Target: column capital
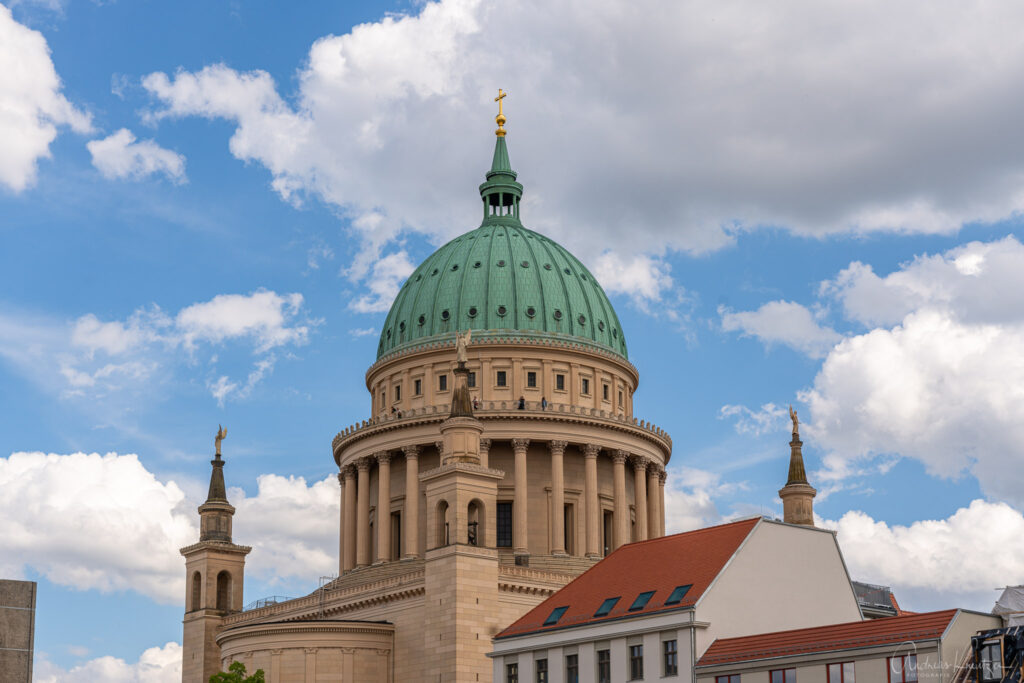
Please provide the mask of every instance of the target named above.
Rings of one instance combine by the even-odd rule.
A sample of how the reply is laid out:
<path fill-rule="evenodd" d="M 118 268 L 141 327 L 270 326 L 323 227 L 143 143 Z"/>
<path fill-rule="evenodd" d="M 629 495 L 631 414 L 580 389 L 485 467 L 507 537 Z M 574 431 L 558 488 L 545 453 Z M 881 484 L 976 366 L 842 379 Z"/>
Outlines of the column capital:
<path fill-rule="evenodd" d="M 632 459 L 634 470 L 639 473 L 647 470 L 648 464 L 648 459 L 642 456 L 636 456 Z M 653 468 L 653 462 L 652 465 Z"/>
<path fill-rule="evenodd" d="M 339 471 L 337 475 L 337 478 L 340 486 L 344 487 L 345 478 L 344 469 L 340 471 Z"/>
<path fill-rule="evenodd" d="M 440 440 L 434 442 L 435 447 L 437 450 L 439 454 L 443 454 L 444 450 L 444 442 Z"/>
<path fill-rule="evenodd" d="M 664 485 L 667 478 L 667 471 L 663 468 L 658 471 L 659 484 Z"/>
<path fill-rule="evenodd" d="M 402 447 L 402 450 L 404 454 L 406 459 L 409 460 L 418 458 L 420 450 L 420 445 L 407 445 Z"/>
<path fill-rule="evenodd" d="M 372 458 L 373 457 L 379 465 L 387 465 L 391 462 L 392 457 L 391 453 L 387 451 L 381 451 L 373 454 Z"/>
<path fill-rule="evenodd" d="M 568 444 L 567 440 L 553 440 L 549 442 L 549 447 L 552 453 L 562 455 L 564 451 Z"/>
<path fill-rule="evenodd" d="M 368 471 L 372 465 L 374 461 L 373 456 L 365 456 L 357 459 L 354 464 L 356 469 L 361 472 L 364 471 Z"/>
<path fill-rule="evenodd" d="M 619 449 L 612 452 L 612 457 L 613 463 L 617 465 L 624 464 L 630 455 L 628 451 Z"/>
<path fill-rule="evenodd" d="M 601 450 L 600 446 L 595 444 L 591 444 L 587 443 L 584 448 L 584 454 L 586 458 L 596 458 Z"/>
<path fill-rule="evenodd" d="M 346 480 L 351 479 L 355 479 L 357 475 L 357 471 L 355 466 L 349 464 L 342 468 L 342 473 Z"/>
<path fill-rule="evenodd" d="M 516 452 L 524 451 L 528 448 L 530 441 L 529 439 L 512 439 L 512 443 L 513 447 Z"/>
<path fill-rule="evenodd" d="M 481 451 L 489 451 L 493 441 L 489 438 L 480 438 L 480 447 Z"/>

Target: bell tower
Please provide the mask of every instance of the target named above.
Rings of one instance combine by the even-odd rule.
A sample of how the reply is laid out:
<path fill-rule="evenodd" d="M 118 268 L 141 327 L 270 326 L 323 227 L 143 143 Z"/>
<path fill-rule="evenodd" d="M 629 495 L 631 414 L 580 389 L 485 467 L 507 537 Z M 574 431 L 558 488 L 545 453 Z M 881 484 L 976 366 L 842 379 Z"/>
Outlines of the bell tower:
<path fill-rule="evenodd" d="M 215 458 L 211 462 L 212 468 L 207 501 L 197 509 L 200 516 L 200 538 L 198 543 L 180 549 L 186 561 L 186 588 L 183 636 L 183 683 L 206 683 L 212 675 L 221 670 L 220 650 L 215 641 L 226 615 L 242 609 L 245 556 L 251 551 L 251 547 L 237 545 L 232 542 L 232 520 L 235 510 L 227 500 L 223 471 L 224 463 L 220 450 L 221 442 L 226 436 L 226 429 L 219 428 L 215 442 L 216 448 Z"/>
<path fill-rule="evenodd" d="M 787 484 L 778 492 L 784 507 L 783 521 L 787 523 L 814 526 L 813 501 L 816 491 L 807 480 L 802 454 L 802 442 L 799 436 L 799 422 L 797 413 L 790 405 L 790 414 L 793 424 L 791 445 L 791 452 Z"/>

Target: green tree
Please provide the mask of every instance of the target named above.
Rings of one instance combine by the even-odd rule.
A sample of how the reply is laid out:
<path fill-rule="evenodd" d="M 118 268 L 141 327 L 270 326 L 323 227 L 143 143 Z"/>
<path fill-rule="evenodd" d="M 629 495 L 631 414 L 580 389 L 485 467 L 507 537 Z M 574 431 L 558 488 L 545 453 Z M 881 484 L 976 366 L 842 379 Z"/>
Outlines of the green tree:
<path fill-rule="evenodd" d="M 209 683 L 265 683 L 265 675 L 263 670 L 259 669 L 250 676 L 246 677 L 246 668 L 243 663 L 235 661 L 229 667 L 228 672 L 218 672 L 210 677 Z"/>

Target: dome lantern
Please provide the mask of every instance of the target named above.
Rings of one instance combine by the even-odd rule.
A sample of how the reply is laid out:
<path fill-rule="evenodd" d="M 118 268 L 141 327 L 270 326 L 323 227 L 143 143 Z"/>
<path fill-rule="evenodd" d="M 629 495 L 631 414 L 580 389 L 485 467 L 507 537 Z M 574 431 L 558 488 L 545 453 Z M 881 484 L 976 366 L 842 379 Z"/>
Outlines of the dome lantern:
<path fill-rule="evenodd" d="M 506 132 L 503 127 L 507 119 L 502 112 L 502 100 L 508 95 L 499 88 L 499 95 L 494 99 L 499 105 L 499 112 L 495 120 L 497 124 L 495 149 L 491 169 L 486 175 L 486 180 L 479 188 L 483 204 L 483 224 L 501 224 L 520 225 L 519 216 L 519 209 L 524 187 L 516 181 L 517 173 L 512 170 L 505 140 Z"/>

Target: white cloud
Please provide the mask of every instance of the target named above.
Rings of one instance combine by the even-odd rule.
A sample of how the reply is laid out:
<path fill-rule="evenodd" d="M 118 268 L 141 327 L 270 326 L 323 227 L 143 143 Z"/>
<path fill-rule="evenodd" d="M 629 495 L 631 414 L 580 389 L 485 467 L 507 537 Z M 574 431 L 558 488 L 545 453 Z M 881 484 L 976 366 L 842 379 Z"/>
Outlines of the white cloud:
<path fill-rule="evenodd" d="M 849 511 L 837 521 L 817 520 L 820 525 L 837 530 L 839 542 L 853 579 L 892 586 L 903 607 L 917 610 L 936 609 L 960 606 L 988 611 L 997 595 L 993 588 L 1020 583 L 1024 557 L 1024 549 L 1019 541 L 1024 533 L 1024 515 L 1006 504 L 975 500 L 968 507 L 959 509 L 947 519 L 917 521 L 907 526 L 886 524 L 858 511 Z"/>
<path fill-rule="evenodd" d="M 758 436 L 783 430 L 789 421 L 788 409 L 777 406 L 773 403 L 765 403 L 756 411 L 742 405 L 725 405 L 720 408 L 719 419 L 735 418 L 735 429 L 737 433 Z"/>
<path fill-rule="evenodd" d="M 403 229 L 424 233 L 439 241 L 471 227 L 479 208 L 474 190 L 488 164 L 494 88 L 501 84 L 511 95 L 505 102 L 512 158 L 526 186 L 524 221 L 543 230 L 593 264 L 608 250 L 626 260 L 674 250 L 704 251 L 726 245 L 737 231 L 778 225 L 802 234 L 878 231 L 952 233 L 966 221 L 992 221 L 1024 209 L 1024 142 L 1010 113 L 1024 105 L 1024 94 L 1005 87 L 1024 76 L 1024 6 L 1005 4 L 968 9 L 954 0 L 898 5 L 877 0 L 853 4 L 832 0 L 810 7 L 797 2 L 631 3 L 604 0 L 588 4 L 584 22 L 575 3 L 534 0 L 498 7 L 478 0 L 445 0 L 423 4 L 413 16 L 393 16 L 315 41 L 297 76 L 297 91 L 281 94 L 266 71 L 238 72 L 219 63 L 194 72 L 149 74 L 142 83 L 159 103 L 153 118 L 196 116 L 227 119 L 236 125 L 229 147 L 237 158 L 266 166 L 279 193 L 291 202 L 315 196 L 348 214 L 371 262 Z M 658 291 L 658 277 L 631 280 L 631 291 Z M 516 59 L 499 57 L 514 44 Z"/>
<path fill-rule="evenodd" d="M 74 107 L 61 93 L 61 83 L 51 59 L 48 44 L 42 34 L 28 28 L 14 20 L 10 9 L 0 4 L 0 138 L 3 142 L 3 152 L 0 156 L 0 183 L 17 193 L 33 184 L 36 178 L 38 159 L 50 157 L 49 146 L 57 134 L 57 126 L 67 125 L 77 132 L 86 133 L 92 130 L 90 116 Z"/>
<path fill-rule="evenodd" d="M 822 357 L 841 339 L 841 335 L 831 328 L 819 324 L 807 308 L 795 302 L 783 301 L 773 301 L 762 305 L 757 311 L 735 312 L 720 306 L 718 310 L 724 331 L 739 331 L 743 336 L 756 336 L 768 345 L 779 343 L 790 347 L 813 358 Z"/>
<path fill-rule="evenodd" d="M 161 147 L 153 140 L 137 141 L 131 131 L 123 128 L 107 137 L 91 141 L 86 145 L 92 157 L 92 164 L 108 179 L 139 179 L 156 174 L 163 174 L 172 180 L 179 183 L 185 181 L 185 158 L 176 152 Z"/>
<path fill-rule="evenodd" d="M 593 271 L 595 276 L 607 293 L 612 294 L 620 293 L 628 295 L 641 310 L 650 311 L 649 305 L 660 300 L 665 292 L 673 287 L 673 281 L 670 275 L 670 266 L 663 261 L 647 255 L 637 255 L 627 258 L 609 251 L 604 253 L 596 259 Z"/>
<path fill-rule="evenodd" d="M 371 336 L 377 333 L 375 328 L 372 327 L 368 328 L 354 328 L 349 330 L 349 334 L 354 338 L 358 338 L 366 336 Z"/>
<path fill-rule="evenodd" d="M 43 656 L 37 657 L 33 672 L 33 679 L 38 683 L 91 683 L 102 680 L 106 683 L 177 683 L 181 681 L 182 653 L 181 644 L 174 642 L 169 642 L 162 647 L 152 647 L 144 651 L 136 663 L 128 663 L 121 659 L 109 656 L 99 657 L 66 669 L 57 666 Z"/>
<path fill-rule="evenodd" d="M 388 310 L 399 290 L 401 283 L 416 269 L 405 250 L 384 256 L 373 263 L 371 273 L 368 279 L 367 286 L 370 292 L 353 300 L 349 303 L 349 308 L 359 313 L 382 312 Z"/>
<path fill-rule="evenodd" d="M 193 348 L 198 340 L 219 343 L 227 339 L 251 338 L 260 353 L 285 344 L 303 344 L 307 341 L 309 329 L 306 325 L 289 326 L 292 320 L 302 308 L 303 296 L 297 293 L 282 295 L 266 290 L 258 290 L 250 295 L 225 294 L 216 296 L 211 301 L 194 304 L 181 310 L 174 319 L 186 347 Z"/>
<path fill-rule="evenodd" d="M 724 519 L 714 503 L 714 498 L 734 491 L 741 485 L 722 481 L 720 474 L 695 468 L 682 467 L 670 469 L 665 486 L 665 522 L 667 534 L 679 533 L 719 523 Z"/>

